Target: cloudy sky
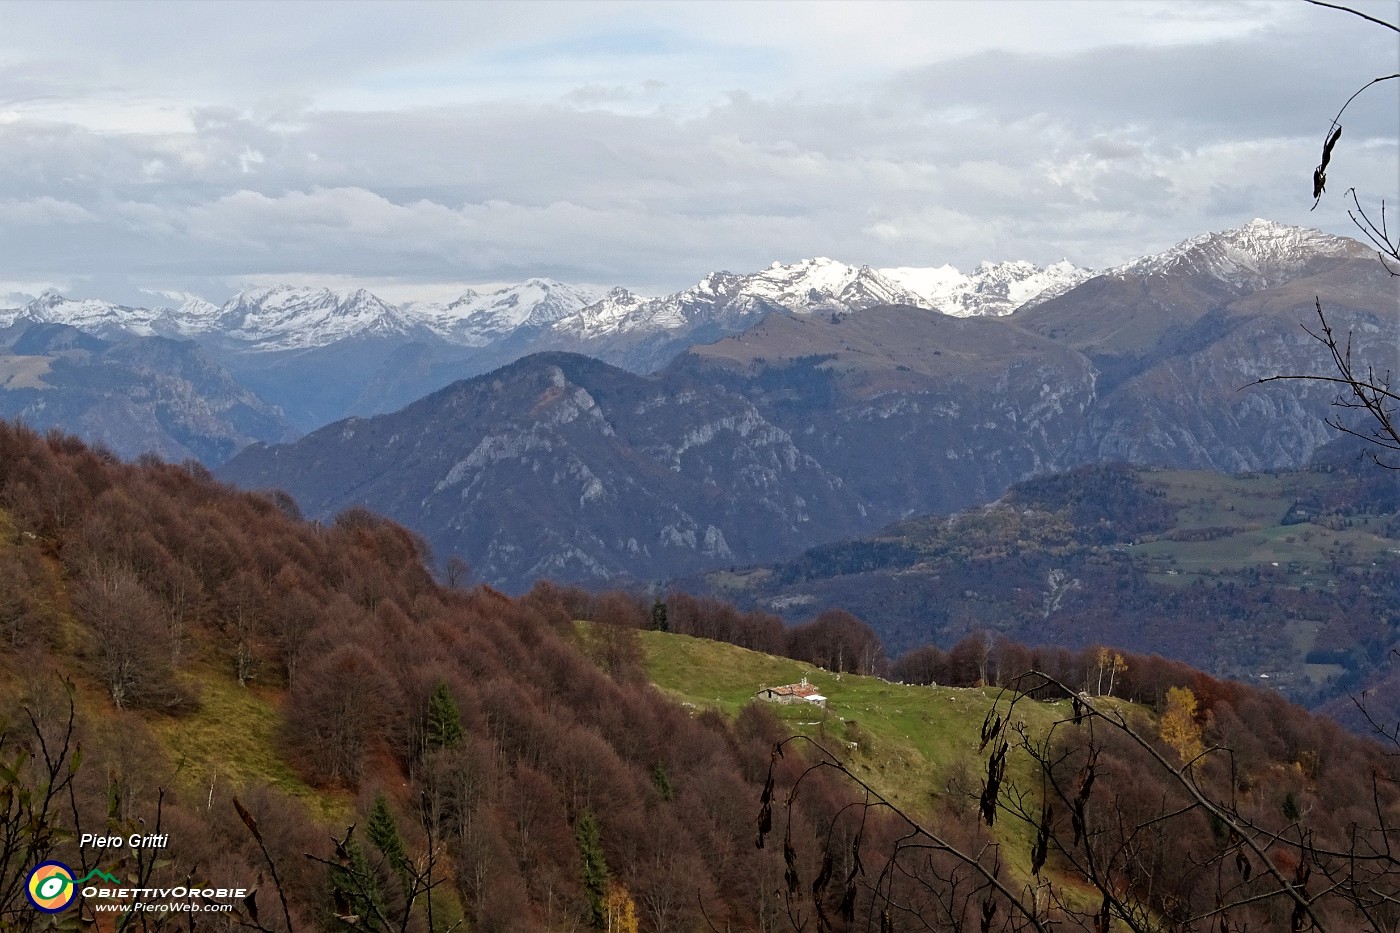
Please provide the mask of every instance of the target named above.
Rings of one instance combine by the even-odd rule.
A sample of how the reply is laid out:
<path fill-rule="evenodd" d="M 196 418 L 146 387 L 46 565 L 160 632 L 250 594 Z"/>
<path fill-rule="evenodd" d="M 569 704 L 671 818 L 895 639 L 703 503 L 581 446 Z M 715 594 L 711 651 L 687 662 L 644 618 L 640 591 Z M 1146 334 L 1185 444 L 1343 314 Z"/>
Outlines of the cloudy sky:
<path fill-rule="evenodd" d="M 1343 13 L 1297 2 L 1169 2 L 550 3 L 0 3 L 0 304 L 45 290 L 153 305 L 187 293 L 218 302 L 245 284 L 279 282 L 368 287 L 391 299 L 451 296 L 468 284 L 516 282 L 531 275 L 659 293 L 685 288 L 711 270 L 746 271 L 819 254 L 868 265 L 974 265 L 982 259 L 1062 260 L 1099 268 L 1258 216 L 1348 233 L 1343 195 L 1352 184 L 1373 200 L 1400 196 L 1400 80 L 1376 86 L 1349 108 L 1323 203 L 1311 214 L 1310 175 L 1331 117 L 1357 87 L 1400 66 L 1396 34 Z M 1397 4 L 1362 0 L 1353 6 L 1394 22 Z"/>

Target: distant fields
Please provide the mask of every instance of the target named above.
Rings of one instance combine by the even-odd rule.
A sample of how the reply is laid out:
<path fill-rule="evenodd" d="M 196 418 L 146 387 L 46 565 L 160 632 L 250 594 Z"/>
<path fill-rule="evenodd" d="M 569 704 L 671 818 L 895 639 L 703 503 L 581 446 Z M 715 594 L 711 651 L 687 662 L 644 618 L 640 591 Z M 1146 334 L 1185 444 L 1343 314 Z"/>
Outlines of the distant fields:
<path fill-rule="evenodd" d="M 1305 521 L 1283 524 L 1297 502 L 1306 502 L 1326 493 L 1329 474 L 1313 473 L 1227 475 L 1194 471 L 1159 471 L 1146 474 L 1146 483 L 1162 488 L 1178 507 L 1175 528 L 1158 539 L 1132 547 L 1141 569 L 1163 582 L 1177 584 L 1249 570 L 1280 574 L 1293 586 L 1324 586 L 1335 582 L 1331 570 L 1334 564 L 1361 565 L 1397 553 L 1400 542 L 1382 536 L 1387 517 L 1363 513 L 1320 523 Z M 1203 530 L 1218 531 L 1220 536 L 1201 541 L 1181 540 Z"/>
<path fill-rule="evenodd" d="M 927 643 L 947 649 L 978 630 L 1025 642 L 1080 647 L 1103 644 L 1176 658 L 1213 673 L 1283 689 L 1295 702 L 1318 706 L 1366 682 L 1400 642 L 1400 485 L 1394 476 L 1353 458 L 1313 470 L 1236 474 L 1104 465 L 1033 478 L 1014 487 L 997 503 L 947 516 L 922 516 L 890 525 L 875 535 L 822 545 L 784 563 L 716 572 L 705 581 L 716 595 L 799 622 L 832 607 L 850 610 L 873 627 L 893 656 Z"/>

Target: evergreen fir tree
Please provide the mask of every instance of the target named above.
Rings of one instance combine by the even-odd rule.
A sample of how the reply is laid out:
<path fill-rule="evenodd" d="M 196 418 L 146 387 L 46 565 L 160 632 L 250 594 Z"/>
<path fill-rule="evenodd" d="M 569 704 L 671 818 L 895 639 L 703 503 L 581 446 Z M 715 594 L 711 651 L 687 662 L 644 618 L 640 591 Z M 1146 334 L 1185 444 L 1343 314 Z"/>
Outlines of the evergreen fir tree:
<path fill-rule="evenodd" d="M 574 828 L 582 864 L 582 879 L 589 903 L 589 923 L 596 928 L 603 928 L 606 921 L 606 903 L 608 883 L 608 871 L 601 843 L 601 828 L 595 817 L 585 809 L 580 813 Z"/>
<path fill-rule="evenodd" d="M 669 628 L 666 605 L 658 596 L 654 603 L 651 612 L 651 629 L 655 631 L 668 632 Z"/>
<path fill-rule="evenodd" d="M 670 802 L 673 798 L 674 791 L 663 764 L 658 761 L 654 766 L 651 773 L 652 782 L 663 800 Z"/>
<path fill-rule="evenodd" d="M 365 931 L 382 931 L 381 918 L 383 907 L 383 899 L 369 863 L 357 842 L 350 840 L 343 846 L 346 857 L 345 864 L 333 867 L 331 871 L 331 882 L 333 897 L 341 922 L 349 928 Z"/>
<path fill-rule="evenodd" d="M 445 682 L 439 681 L 430 697 L 427 713 L 425 731 L 425 744 L 429 750 L 455 746 L 462 738 L 464 734 L 460 711 Z"/>
<path fill-rule="evenodd" d="M 387 865 L 398 876 L 406 895 L 410 889 L 408 873 L 409 867 L 404 845 L 385 795 L 381 792 L 377 794 L 369 815 L 366 828 L 366 834 L 371 842 L 384 858 Z"/>

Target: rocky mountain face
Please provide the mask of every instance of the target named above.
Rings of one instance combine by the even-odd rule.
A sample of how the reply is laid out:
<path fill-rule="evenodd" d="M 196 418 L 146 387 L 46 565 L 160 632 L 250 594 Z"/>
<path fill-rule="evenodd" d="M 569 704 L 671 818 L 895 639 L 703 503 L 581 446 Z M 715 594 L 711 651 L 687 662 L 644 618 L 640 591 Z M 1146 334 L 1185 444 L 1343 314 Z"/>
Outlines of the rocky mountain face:
<path fill-rule="evenodd" d="M 221 473 L 240 485 L 284 487 L 319 517 L 362 503 L 424 532 L 440 556 L 464 555 L 487 581 L 519 589 L 541 574 L 563 580 L 659 579 L 708 567 L 764 561 L 800 542 L 814 544 L 915 514 L 950 511 L 996 498 L 1016 480 L 1101 460 L 1246 471 L 1299 466 L 1334 433 L 1325 424 L 1333 394 L 1324 384 L 1248 385 L 1265 374 L 1327 372 L 1327 357 L 1300 326 L 1314 320 L 1319 299 L 1338 333 L 1352 332 L 1356 354 L 1382 369 L 1398 367 L 1400 317 L 1390 276 L 1358 244 L 1257 222 L 1242 230 L 1180 245 L 1156 263 L 1114 270 L 1012 314 L 953 317 L 903 303 L 805 313 L 769 312 L 755 325 L 691 350 L 651 377 L 638 377 L 575 356 L 532 356 L 494 374 L 453 386 L 391 415 L 334 424 L 290 446 L 249 448 Z M 710 277 L 708 308 L 730 307 L 736 319 L 755 303 L 730 278 Z M 694 304 L 641 303 L 653 315 L 700 321 L 698 293 Z"/>
<path fill-rule="evenodd" d="M 545 353 L 440 391 L 393 414 L 346 420 L 314 432 L 293 445 L 251 447 L 222 470 L 220 475 L 244 485 L 292 488 L 309 514 L 327 515 L 363 503 L 385 514 L 412 516 L 411 526 L 426 536 L 439 554 L 465 556 L 482 579 L 520 590 L 539 579 L 662 578 L 677 571 L 784 553 L 808 540 L 832 537 L 864 524 L 860 506 L 844 485 L 742 396 L 683 378 L 640 377 L 584 356 Z"/>
<path fill-rule="evenodd" d="M 1395 368 L 1400 354 L 1400 308 L 1394 282 L 1369 249 L 1355 241 L 1257 220 L 1240 230 L 1199 237 L 1096 278 L 1062 296 L 1016 312 L 1009 320 L 1080 351 L 1097 371 L 1098 404 L 1070 447 L 1074 461 L 1112 460 L 1237 471 L 1303 466 L 1312 452 L 1336 434 L 1324 421 L 1337 391 L 1325 383 L 1304 382 L 1249 388 L 1258 379 L 1277 374 L 1331 374 L 1331 362 L 1305 327 L 1317 331 L 1319 305 L 1338 334 L 1350 334 L 1355 355 L 1383 371 Z"/>
<path fill-rule="evenodd" d="M 838 318 L 772 316 L 751 330 L 690 351 L 666 370 L 742 394 L 802 442 L 803 448 L 842 478 L 874 525 L 906 515 L 994 498 L 1016 478 L 1065 467 L 1064 442 L 1083 423 L 1095 402 L 1095 374 L 1083 355 L 999 318 L 951 318 L 904 306 L 888 306 Z"/>
<path fill-rule="evenodd" d="M 172 462 L 194 458 L 211 465 L 223 462 L 236 451 L 253 442 L 275 442 L 295 436 L 282 414 L 241 385 L 194 342 L 127 335 L 104 339 L 63 324 L 18 323 L 0 331 L 0 417 L 21 420 L 37 430 L 59 428 L 105 446 L 128 460 L 150 451 Z"/>
<path fill-rule="evenodd" d="M 564 580 L 662 579 L 703 568 L 775 558 L 805 546 L 881 525 L 901 515 L 997 495 L 1012 479 L 1059 466 L 1059 441 L 1080 423 L 1093 393 L 1093 374 L 1080 355 L 1002 320 L 950 318 L 903 306 L 886 306 L 844 319 L 774 315 L 750 332 L 687 355 L 659 374 L 641 377 L 573 353 L 533 355 L 491 374 L 457 384 L 389 415 L 338 422 L 289 445 L 250 447 L 221 470 L 220 477 L 248 487 L 281 487 L 293 493 L 308 514 L 327 517 L 358 504 L 398 518 L 427 536 L 438 555 L 464 556 L 485 580 L 515 590 L 543 576 Z M 742 365 L 736 359 L 748 348 L 786 346 L 783 359 Z M 853 349 L 830 352 L 841 340 Z"/>

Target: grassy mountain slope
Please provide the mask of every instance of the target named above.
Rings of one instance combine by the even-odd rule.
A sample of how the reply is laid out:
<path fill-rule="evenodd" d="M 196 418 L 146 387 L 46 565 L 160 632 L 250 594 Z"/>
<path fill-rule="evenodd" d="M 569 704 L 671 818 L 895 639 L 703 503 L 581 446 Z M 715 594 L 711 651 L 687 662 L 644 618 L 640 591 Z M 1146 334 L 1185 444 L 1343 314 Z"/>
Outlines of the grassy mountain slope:
<path fill-rule="evenodd" d="M 1099 859 L 1147 860 L 1157 881 L 1174 857 L 1149 853 L 1137 836 L 1156 836 L 1183 854 L 1208 833 L 1203 826 L 1162 828 L 1191 810 L 1180 785 L 1163 778 L 1169 771 L 1100 720 L 1100 731 L 1076 725 L 1080 701 L 1050 694 L 1034 700 L 994 686 L 963 688 L 892 683 L 876 677 L 834 674 L 808 664 L 690 636 L 652 631 L 639 633 L 647 675 L 670 696 L 697 710 L 714 709 L 731 716 L 745 715 L 757 688 L 807 680 L 827 698 L 826 706 L 757 704 L 777 716 L 785 734 L 810 737 L 855 777 L 934 832 L 948 834 L 948 814 L 979 820 L 978 797 L 999 739 L 986 731 L 988 722 L 1004 721 L 1010 739 L 998 819 L 989 831 L 1001 869 L 1014 889 L 1038 889 L 1049 904 L 1046 920 L 1096 916 L 1097 929 L 1192 929 L 1175 894 L 1141 908 L 1128 925 L 1120 912 L 1100 915 L 1100 894 L 1080 874 L 1083 865 L 1065 836 L 1052 843 L 1065 857 L 1051 859 L 1043 874 L 1036 855 L 1039 818 L 1052 828 L 1055 809 L 1083 807 L 1096 774 L 1122 781 L 1113 791 L 1116 811 L 1095 831 Z M 1231 752 L 1206 751 L 1192 780 L 1228 778 L 1235 791 L 1253 799 L 1257 813 L 1292 813 L 1315 798 L 1335 804 L 1347 794 L 1316 770 L 1323 757 L 1335 778 L 1353 768 L 1330 742 L 1335 727 L 1277 742 L 1288 707 L 1274 696 L 1258 706 L 1261 696 L 1248 688 L 1225 688 L 1234 698 L 1216 700 L 1200 737 L 1206 746 Z M 1149 741 L 1167 740 L 1174 701 L 1171 692 L 1144 706 L 1109 695 L 1081 695 L 1109 720 L 1121 720 Z M 1160 807 L 1161 824 L 1134 825 L 1134 793 Z M 1265 745 L 1295 761 L 1285 764 L 1256 757 Z M 1130 686 L 1124 677 L 1120 690 L 1150 697 L 1153 691 L 1141 680 Z M 1188 875 L 1199 871 L 1199 855 L 1187 855 Z M 1202 698 L 1219 688 L 1197 681 Z M 1126 832 L 1126 843 L 1108 841 L 1117 832 Z M 1101 753 L 1114 764 L 1096 763 Z"/>
<path fill-rule="evenodd" d="M 971 781 L 967 769 L 977 763 L 980 728 L 997 695 L 998 688 L 956 688 L 893 683 L 877 677 L 831 673 L 808 664 L 713 641 L 672 633 L 642 632 L 646 668 L 649 678 L 669 695 L 698 709 L 717 709 L 732 717 L 751 701 L 761 687 L 798 683 L 805 676 L 828 700 L 824 709 L 810 704 L 772 705 L 772 710 L 792 734 L 804 735 L 843 755 L 855 771 L 896 802 L 922 812 L 933 799 L 946 799 L 970 788 L 949 789 L 950 780 Z M 1052 722 L 1068 713 L 1068 701 L 1038 704 L 1026 724 L 1034 733 L 1043 734 Z"/>

